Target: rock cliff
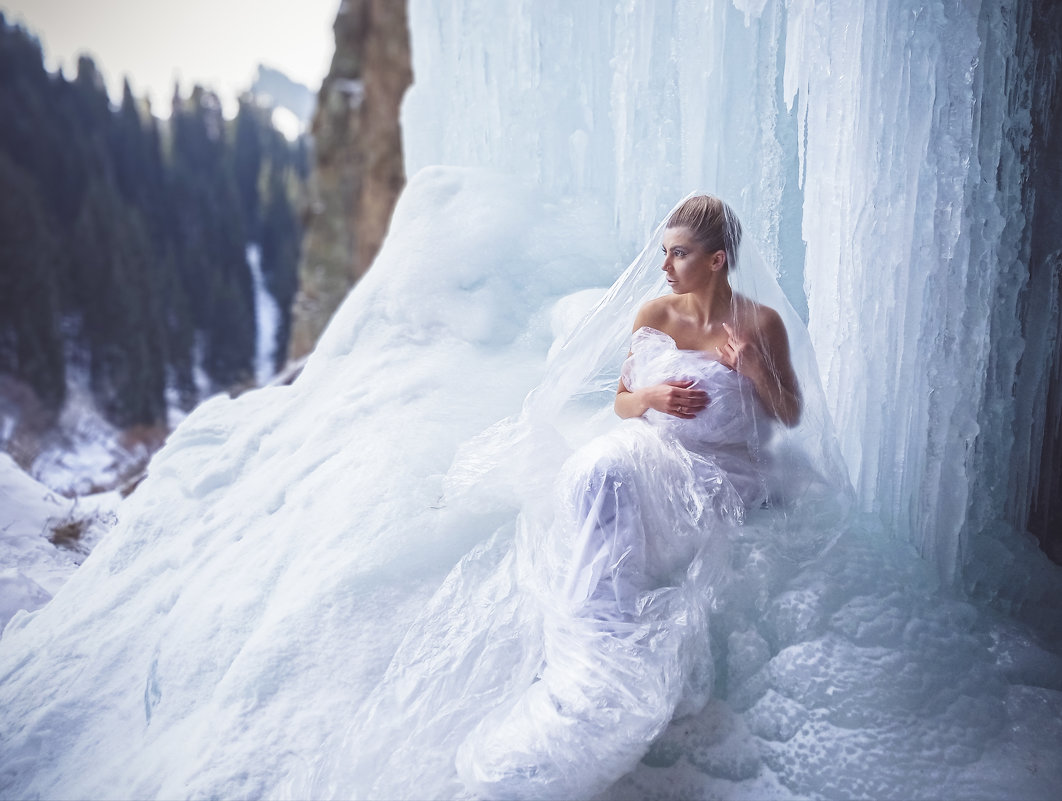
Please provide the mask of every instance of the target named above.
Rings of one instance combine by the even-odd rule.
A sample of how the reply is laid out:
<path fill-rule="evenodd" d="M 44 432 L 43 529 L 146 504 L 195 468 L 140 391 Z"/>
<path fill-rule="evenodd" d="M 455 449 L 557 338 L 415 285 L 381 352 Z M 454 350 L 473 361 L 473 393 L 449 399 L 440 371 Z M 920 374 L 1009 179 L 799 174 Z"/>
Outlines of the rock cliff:
<path fill-rule="evenodd" d="M 343 0 L 334 26 L 336 47 L 330 71 L 321 88 L 312 129 L 315 142 L 315 161 L 306 233 L 300 269 L 300 289 L 294 305 L 290 358 L 297 359 L 309 352 L 348 290 L 369 268 L 385 236 L 395 202 L 405 182 L 399 115 L 403 93 L 413 80 L 405 3 L 392 0 Z"/>

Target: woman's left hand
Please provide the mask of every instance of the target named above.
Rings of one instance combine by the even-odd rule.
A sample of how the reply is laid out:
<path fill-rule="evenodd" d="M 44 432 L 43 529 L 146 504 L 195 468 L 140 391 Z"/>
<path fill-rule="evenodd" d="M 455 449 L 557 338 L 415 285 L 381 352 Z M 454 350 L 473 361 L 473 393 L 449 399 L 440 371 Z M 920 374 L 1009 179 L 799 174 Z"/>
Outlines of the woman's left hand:
<path fill-rule="evenodd" d="M 737 334 L 731 326 L 724 322 L 723 327 L 728 336 L 727 342 L 721 347 L 716 349 L 720 362 L 730 369 L 754 379 L 762 375 L 766 366 L 763 352 L 758 343 L 753 342 Z"/>

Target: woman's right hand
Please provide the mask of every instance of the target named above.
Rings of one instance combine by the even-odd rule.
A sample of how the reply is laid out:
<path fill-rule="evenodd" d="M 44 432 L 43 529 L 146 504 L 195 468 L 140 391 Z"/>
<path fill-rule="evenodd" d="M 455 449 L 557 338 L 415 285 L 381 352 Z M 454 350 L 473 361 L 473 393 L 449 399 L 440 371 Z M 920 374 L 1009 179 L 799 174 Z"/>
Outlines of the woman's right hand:
<path fill-rule="evenodd" d="M 708 405 L 709 399 L 706 391 L 694 388 L 694 381 L 690 380 L 679 381 L 675 380 L 643 388 L 633 393 L 649 408 L 683 419 L 692 419 Z"/>

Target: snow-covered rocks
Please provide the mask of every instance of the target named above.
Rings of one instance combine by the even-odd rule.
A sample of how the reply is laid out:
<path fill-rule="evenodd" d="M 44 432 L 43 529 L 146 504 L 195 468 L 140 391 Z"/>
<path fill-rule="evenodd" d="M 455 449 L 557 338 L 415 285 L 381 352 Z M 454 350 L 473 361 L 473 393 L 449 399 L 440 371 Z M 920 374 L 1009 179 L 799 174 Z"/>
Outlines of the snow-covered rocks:
<path fill-rule="evenodd" d="M 10 456 L 0 452 L 0 631 L 19 611 L 32 612 L 43 606 L 68 579 L 100 536 L 111 526 L 119 499 L 118 493 L 107 493 L 73 500 L 57 494 L 22 471 Z"/>

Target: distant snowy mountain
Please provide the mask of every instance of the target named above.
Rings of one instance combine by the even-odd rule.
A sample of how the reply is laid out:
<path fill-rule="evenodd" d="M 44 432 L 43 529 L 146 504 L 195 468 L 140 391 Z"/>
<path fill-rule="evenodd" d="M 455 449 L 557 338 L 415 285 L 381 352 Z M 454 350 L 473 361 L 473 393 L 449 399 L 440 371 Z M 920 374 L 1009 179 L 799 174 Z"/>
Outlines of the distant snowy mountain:
<path fill-rule="evenodd" d="M 277 69 L 260 64 L 250 91 L 261 104 L 274 107 L 278 111 L 288 112 L 279 119 L 275 114 L 274 123 L 290 140 L 292 132 L 302 133 L 308 130 L 312 119 L 316 103 L 316 92 L 302 84 L 294 81 Z"/>

